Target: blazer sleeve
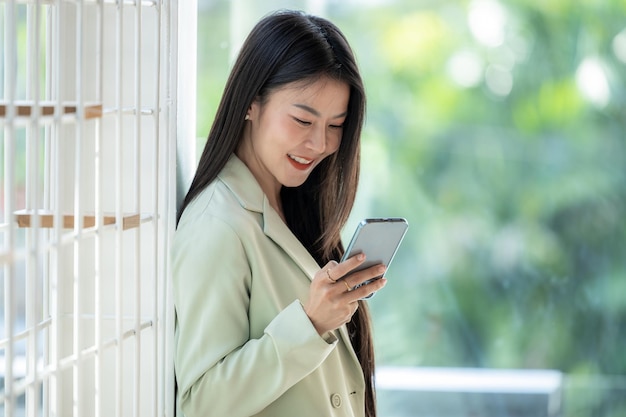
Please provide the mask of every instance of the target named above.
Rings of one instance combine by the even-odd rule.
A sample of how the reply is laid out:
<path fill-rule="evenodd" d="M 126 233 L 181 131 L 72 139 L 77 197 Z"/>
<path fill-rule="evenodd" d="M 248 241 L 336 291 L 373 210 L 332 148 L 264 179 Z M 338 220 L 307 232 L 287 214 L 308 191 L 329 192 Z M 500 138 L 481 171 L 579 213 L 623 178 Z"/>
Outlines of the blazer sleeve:
<path fill-rule="evenodd" d="M 202 220 L 202 227 L 187 227 L 177 230 L 172 248 L 172 263 L 174 299 L 176 311 L 175 362 L 179 407 L 187 417 L 211 415 L 237 417 L 251 416 L 261 411 L 288 389 L 317 368 L 331 352 L 337 340 L 327 343 L 316 331 L 298 300 L 290 304 L 271 321 L 259 339 L 249 339 L 249 327 L 248 312 L 251 275 L 248 259 L 240 238 L 228 224 L 214 217 Z"/>

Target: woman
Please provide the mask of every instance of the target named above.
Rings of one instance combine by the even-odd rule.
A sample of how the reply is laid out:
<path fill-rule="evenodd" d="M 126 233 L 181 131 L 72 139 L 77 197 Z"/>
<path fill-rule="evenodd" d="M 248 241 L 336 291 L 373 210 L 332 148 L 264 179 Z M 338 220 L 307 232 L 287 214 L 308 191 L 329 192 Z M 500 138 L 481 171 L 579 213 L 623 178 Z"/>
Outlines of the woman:
<path fill-rule="evenodd" d="M 175 358 L 178 415 L 188 417 L 305 416 L 375 416 L 373 376 L 374 360 L 367 307 L 360 299 L 386 285 L 383 278 L 355 289 L 358 284 L 384 273 L 382 264 L 348 276 L 348 272 L 365 260 L 360 255 L 338 264 L 344 250 L 339 236 L 354 202 L 359 173 L 360 137 L 364 117 L 365 99 L 362 82 L 350 47 L 339 29 L 325 19 L 285 10 L 268 16 L 258 23 L 245 42 L 229 78 L 194 179 L 182 205 L 171 253 L 176 314 Z"/>

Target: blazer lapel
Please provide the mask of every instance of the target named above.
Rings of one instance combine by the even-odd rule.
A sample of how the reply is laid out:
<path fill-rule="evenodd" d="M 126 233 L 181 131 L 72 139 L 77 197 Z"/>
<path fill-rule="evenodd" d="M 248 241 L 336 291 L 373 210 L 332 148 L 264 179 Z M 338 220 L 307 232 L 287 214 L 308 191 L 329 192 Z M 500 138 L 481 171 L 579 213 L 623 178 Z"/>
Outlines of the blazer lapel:
<path fill-rule="evenodd" d="M 270 205 L 268 199 L 264 195 L 263 207 L 264 233 L 285 251 L 288 255 L 306 274 L 312 280 L 320 267 L 316 261 L 286 225 L 275 210 Z"/>
<path fill-rule="evenodd" d="M 276 211 L 272 208 L 257 181 L 247 167 L 234 153 L 219 176 L 221 179 L 236 197 L 241 205 L 246 209 L 261 214 L 263 223 L 262 227 L 265 234 L 284 250 L 311 280 L 320 267 L 315 260 L 282 220 Z"/>

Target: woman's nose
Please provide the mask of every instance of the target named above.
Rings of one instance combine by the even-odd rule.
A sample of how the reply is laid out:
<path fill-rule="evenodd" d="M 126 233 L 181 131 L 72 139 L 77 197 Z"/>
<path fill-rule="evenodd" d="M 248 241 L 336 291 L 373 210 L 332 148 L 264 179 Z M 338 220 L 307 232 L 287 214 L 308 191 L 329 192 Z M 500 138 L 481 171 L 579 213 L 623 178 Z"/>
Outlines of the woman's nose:
<path fill-rule="evenodd" d="M 327 144 L 327 140 L 326 133 L 324 129 L 315 129 L 309 138 L 308 143 L 309 148 L 314 151 L 322 155 L 326 149 Z"/>

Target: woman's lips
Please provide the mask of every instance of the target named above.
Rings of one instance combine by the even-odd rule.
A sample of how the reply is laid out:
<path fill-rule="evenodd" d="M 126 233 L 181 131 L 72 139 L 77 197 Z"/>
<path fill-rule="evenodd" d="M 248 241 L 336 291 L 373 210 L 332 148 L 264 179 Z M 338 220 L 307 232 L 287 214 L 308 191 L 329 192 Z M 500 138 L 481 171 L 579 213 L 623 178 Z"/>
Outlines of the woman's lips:
<path fill-rule="evenodd" d="M 310 168 L 313 161 L 308 159 L 287 154 L 289 162 L 297 169 L 300 170 L 306 170 Z"/>

